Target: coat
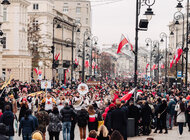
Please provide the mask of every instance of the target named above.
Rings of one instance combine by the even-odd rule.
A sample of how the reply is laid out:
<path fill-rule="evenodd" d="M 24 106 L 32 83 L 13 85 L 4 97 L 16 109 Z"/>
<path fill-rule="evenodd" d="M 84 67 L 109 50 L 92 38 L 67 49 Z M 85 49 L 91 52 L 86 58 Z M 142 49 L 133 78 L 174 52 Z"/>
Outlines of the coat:
<path fill-rule="evenodd" d="M 138 121 L 140 117 L 140 115 L 139 108 L 137 107 L 138 106 L 132 105 L 128 107 L 128 116 L 129 114 L 128 118 L 134 118 L 135 120 L 135 122 L 139 122 Z"/>
<path fill-rule="evenodd" d="M 173 116 L 174 114 L 175 116 L 175 107 L 176 103 L 173 99 L 171 100 L 170 101 L 168 105 L 168 113 Z"/>
<path fill-rule="evenodd" d="M 35 124 L 32 118 L 30 117 L 27 118 L 29 119 L 26 119 L 23 117 L 20 122 L 19 129 L 19 136 L 21 134 L 21 130 L 22 130 L 22 134 L 32 134 L 32 133 L 35 129 Z"/>
<path fill-rule="evenodd" d="M 111 129 L 116 130 L 117 130 L 124 136 L 126 136 L 127 132 L 127 121 L 126 112 L 124 111 L 120 108 L 117 108 L 111 112 Z"/>
<path fill-rule="evenodd" d="M 26 108 L 26 105 L 22 105 L 21 110 L 20 108 L 19 118 L 19 122 L 23 116 L 24 118 L 25 113 L 26 115 L 26 110 L 28 110 L 28 105 Z"/>
<path fill-rule="evenodd" d="M 75 114 L 73 110 L 73 108 L 72 110 L 69 106 L 65 106 L 62 110 L 61 108 L 60 115 L 61 113 L 61 118 L 62 122 L 71 122 L 71 121 Z"/>
<path fill-rule="evenodd" d="M 185 112 L 181 112 L 180 105 L 178 103 L 175 107 L 175 111 L 177 111 L 177 121 L 178 123 L 182 123 L 186 122 L 185 116 Z"/>
<path fill-rule="evenodd" d="M 143 123 L 147 123 L 151 122 L 151 116 L 153 116 L 152 111 L 149 105 L 148 104 L 144 104 L 146 105 L 142 106 L 141 117 L 142 117 L 142 121 Z"/>
<path fill-rule="evenodd" d="M 9 126 L 9 130 L 10 131 L 6 132 L 6 136 L 14 136 L 14 126 L 13 128 L 14 122 L 14 116 L 12 112 L 13 111 L 5 111 L 0 119 L 0 122 L 6 124 L 4 125 Z"/>
<path fill-rule="evenodd" d="M 49 117 L 48 113 L 44 110 L 39 111 L 36 115 L 36 116 L 38 120 L 39 125 L 37 129 L 38 130 L 42 132 L 43 133 L 47 132 L 46 131 L 46 127 L 49 123 Z"/>
<path fill-rule="evenodd" d="M 51 132 L 60 132 L 62 129 L 61 116 L 59 114 L 55 114 L 51 113 L 49 115 L 50 122 L 49 120 L 48 131 Z"/>
<path fill-rule="evenodd" d="M 80 110 L 77 114 L 77 122 L 79 127 L 85 127 L 88 123 L 89 116 L 88 112 L 84 109 Z"/>

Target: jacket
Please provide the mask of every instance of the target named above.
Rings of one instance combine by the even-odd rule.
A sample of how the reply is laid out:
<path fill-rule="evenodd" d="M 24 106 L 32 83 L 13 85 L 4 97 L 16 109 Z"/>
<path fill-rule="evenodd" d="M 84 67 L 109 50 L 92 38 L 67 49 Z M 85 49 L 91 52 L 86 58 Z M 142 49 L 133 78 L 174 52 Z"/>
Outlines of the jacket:
<path fill-rule="evenodd" d="M 35 131 L 38 127 L 39 123 L 38 124 L 38 119 L 34 116 L 33 115 L 29 115 L 29 117 L 33 119 L 35 125 L 34 129 Z"/>
<path fill-rule="evenodd" d="M 50 113 L 49 116 L 50 121 L 48 127 L 48 131 L 51 132 L 60 132 L 62 129 L 62 123 L 60 122 L 61 118 L 62 117 L 58 114 L 56 114 Z"/>
<path fill-rule="evenodd" d="M 168 105 L 168 113 L 171 115 L 175 115 L 175 107 L 176 103 L 173 99 L 171 100 L 170 101 Z"/>
<path fill-rule="evenodd" d="M 77 122 L 79 127 L 85 127 L 88 123 L 89 116 L 87 111 L 84 109 L 80 110 L 77 114 Z"/>
<path fill-rule="evenodd" d="M 185 112 L 181 112 L 181 110 L 179 105 L 178 103 L 175 107 L 175 111 L 177 111 L 177 121 L 178 123 L 182 123 L 186 122 L 185 116 Z"/>
<path fill-rule="evenodd" d="M 0 120 L 0 122 L 6 124 L 4 125 L 9 126 L 9 130 L 10 131 L 6 132 L 6 136 L 14 136 L 14 126 L 13 128 L 14 120 L 14 116 L 12 112 L 13 111 L 5 111 L 1 117 Z"/>
<path fill-rule="evenodd" d="M 142 122 L 145 123 L 151 122 L 151 117 L 153 116 L 152 111 L 149 105 L 148 104 L 144 104 L 146 105 L 142 106 L 141 116 L 142 118 Z"/>
<path fill-rule="evenodd" d="M 85 140 L 98 140 L 95 138 L 91 138 L 89 137 Z"/>
<path fill-rule="evenodd" d="M 42 132 L 43 133 L 47 132 L 46 131 L 46 127 L 49 123 L 49 117 L 48 113 L 44 110 L 39 111 L 36 115 L 37 119 L 38 119 L 39 125 L 37 129 L 38 130 Z"/>
<path fill-rule="evenodd" d="M 75 114 L 73 110 L 73 108 L 72 110 L 69 106 L 65 106 L 62 110 L 61 108 L 60 115 L 61 113 L 61 118 L 62 122 L 71 122 L 71 121 Z"/>
<path fill-rule="evenodd" d="M 21 130 L 22 130 L 22 134 L 32 134 L 32 132 L 33 132 L 35 128 L 35 124 L 32 118 L 30 117 L 27 118 L 29 119 L 26 119 L 23 117 L 20 122 L 19 129 L 19 136 L 21 134 Z"/>

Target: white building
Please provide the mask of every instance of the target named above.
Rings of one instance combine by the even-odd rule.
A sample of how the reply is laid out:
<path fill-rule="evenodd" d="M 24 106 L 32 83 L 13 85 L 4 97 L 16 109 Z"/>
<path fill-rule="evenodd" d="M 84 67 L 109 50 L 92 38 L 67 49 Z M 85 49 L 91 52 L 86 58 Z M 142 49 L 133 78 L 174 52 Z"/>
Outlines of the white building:
<path fill-rule="evenodd" d="M 30 55 L 28 51 L 27 42 L 27 7 L 31 4 L 26 0 L 11 0 L 11 3 L 8 8 L 3 8 L 3 23 L 1 28 L 4 33 L 4 37 L 6 38 L 6 42 L 3 46 L 2 66 L 2 70 L 6 77 L 7 79 L 12 74 L 14 79 L 18 79 L 22 81 L 30 81 L 31 69 L 31 59 Z"/>

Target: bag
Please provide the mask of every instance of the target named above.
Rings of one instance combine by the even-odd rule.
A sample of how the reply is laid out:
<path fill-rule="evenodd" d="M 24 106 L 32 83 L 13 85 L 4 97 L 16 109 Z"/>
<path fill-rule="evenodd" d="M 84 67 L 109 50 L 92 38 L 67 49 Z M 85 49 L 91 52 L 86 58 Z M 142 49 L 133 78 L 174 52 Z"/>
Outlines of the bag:
<path fill-rule="evenodd" d="M 166 107 L 163 112 L 159 113 L 158 114 L 158 118 L 160 118 L 162 114 L 166 111 L 167 107 Z"/>
<path fill-rule="evenodd" d="M 161 114 L 159 112 L 158 117 L 159 119 L 161 115 Z"/>
<path fill-rule="evenodd" d="M 98 128 L 103 125 L 104 125 L 104 121 L 98 121 Z"/>

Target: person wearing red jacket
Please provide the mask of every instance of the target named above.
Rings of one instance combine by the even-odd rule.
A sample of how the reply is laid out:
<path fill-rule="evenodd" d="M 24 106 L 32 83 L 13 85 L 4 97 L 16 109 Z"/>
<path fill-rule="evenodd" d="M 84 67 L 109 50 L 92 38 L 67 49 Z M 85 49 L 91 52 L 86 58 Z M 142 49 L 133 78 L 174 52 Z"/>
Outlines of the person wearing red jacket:
<path fill-rule="evenodd" d="M 91 130 L 89 133 L 89 135 L 87 139 L 85 140 L 97 140 L 97 132 L 95 130 Z"/>

